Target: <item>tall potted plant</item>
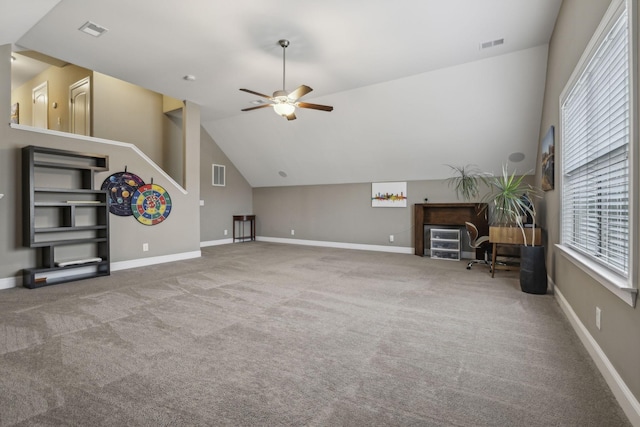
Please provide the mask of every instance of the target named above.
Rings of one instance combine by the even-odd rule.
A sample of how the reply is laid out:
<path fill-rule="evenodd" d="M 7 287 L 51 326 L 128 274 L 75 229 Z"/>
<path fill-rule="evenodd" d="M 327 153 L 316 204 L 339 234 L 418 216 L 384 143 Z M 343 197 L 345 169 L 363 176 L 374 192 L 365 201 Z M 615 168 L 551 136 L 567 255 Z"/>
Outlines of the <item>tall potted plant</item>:
<path fill-rule="evenodd" d="M 536 210 L 530 198 L 538 195 L 538 190 L 532 186 L 523 182 L 524 175 L 518 176 L 515 170 L 510 174 L 505 164 L 502 169 L 502 175 L 483 177 L 483 181 L 489 186 L 489 192 L 483 199 L 492 209 L 493 224 L 504 226 L 518 226 L 522 234 L 524 243 L 521 247 L 520 283 L 522 291 L 537 294 L 545 294 L 547 289 L 547 278 L 543 246 L 536 246 L 534 230 L 530 234 L 530 243 L 526 232 L 523 217 L 530 217 L 535 228 Z"/>
<path fill-rule="evenodd" d="M 454 166 L 448 165 L 453 171 L 454 175 L 446 180 L 449 187 L 453 187 L 458 199 L 469 200 L 479 196 L 479 184 L 483 181 L 484 176 L 477 167 L 476 165 Z"/>

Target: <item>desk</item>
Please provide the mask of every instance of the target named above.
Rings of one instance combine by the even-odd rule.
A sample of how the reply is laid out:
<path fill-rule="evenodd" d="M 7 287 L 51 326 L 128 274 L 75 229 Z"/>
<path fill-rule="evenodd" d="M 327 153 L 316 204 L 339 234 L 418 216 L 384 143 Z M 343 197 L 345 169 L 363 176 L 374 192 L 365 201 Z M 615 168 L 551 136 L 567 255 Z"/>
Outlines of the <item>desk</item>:
<path fill-rule="evenodd" d="M 424 256 L 424 225 L 451 225 L 465 227 L 465 222 L 472 222 L 478 229 L 480 236 L 487 236 L 489 227 L 486 217 L 485 204 L 477 203 L 425 203 L 425 204 L 414 204 L 414 239 L 415 255 Z M 484 252 L 481 248 L 476 251 L 476 259 L 484 259 Z"/>
<path fill-rule="evenodd" d="M 255 240 L 255 215 L 233 215 L 233 243 L 236 239 L 244 241 L 245 239 Z M 250 222 L 250 235 L 248 236 L 245 235 L 244 226 L 246 222 Z M 236 237 L 236 223 L 240 223 L 238 228 L 241 229 L 240 236 Z"/>
<path fill-rule="evenodd" d="M 496 269 L 509 269 L 509 266 L 496 265 L 497 249 L 498 245 L 524 245 L 524 240 L 522 230 L 518 227 L 503 227 L 491 226 L 489 230 L 489 241 L 492 245 L 492 258 L 491 269 L 493 278 Z M 541 245 L 541 228 L 525 228 L 525 234 L 527 239 L 527 243 L 530 244 L 534 235 L 535 237 L 535 245 L 537 246 Z"/>

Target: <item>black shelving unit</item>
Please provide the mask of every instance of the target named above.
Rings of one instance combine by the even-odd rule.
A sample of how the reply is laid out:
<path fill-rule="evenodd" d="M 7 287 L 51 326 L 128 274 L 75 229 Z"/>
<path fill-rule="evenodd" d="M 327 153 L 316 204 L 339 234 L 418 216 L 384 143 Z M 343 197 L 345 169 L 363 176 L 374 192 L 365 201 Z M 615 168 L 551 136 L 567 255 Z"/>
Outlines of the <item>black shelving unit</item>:
<path fill-rule="evenodd" d="M 27 146 L 22 149 L 23 183 L 23 212 L 27 217 L 23 229 L 23 244 L 38 251 L 38 267 L 23 269 L 23 285 L 29 289 L 110 274 L 109 247 L 109 216 L 107 191 L 93 189 L 95 172 L 108 171 L 108 156 L 76 152 L 36 146 Z"/>

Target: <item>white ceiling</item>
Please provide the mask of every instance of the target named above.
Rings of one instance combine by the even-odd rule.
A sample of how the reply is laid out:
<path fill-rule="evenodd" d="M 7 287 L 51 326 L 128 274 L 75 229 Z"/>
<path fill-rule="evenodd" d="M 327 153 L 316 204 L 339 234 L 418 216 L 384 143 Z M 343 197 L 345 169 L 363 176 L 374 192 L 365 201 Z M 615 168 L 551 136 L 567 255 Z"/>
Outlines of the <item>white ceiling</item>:
<path fill-rule="evenodd" d="M 274 0 L 268 1 L 242 0 L 227 1 L 201 0 L 45 0 L 22 2 L 3 1 L 0 42 L 31 49 L 201 106 L 203 126 L 252 186 L 269 186 L 445 178 L 451 173 L 445 164 L 477 164 L 483 170 L 498 172 L 510 153 L 523 151 L 526 160 L 515 165 L 523 173 L 535 166 L 546 65 L 546 48 L 562 0 Z M 303 83 L 315 89 L 302 100 L 335 106 L 333 112 L 298 110 L 298 120 L 288 122 L 268 109 L 240 113 L 258 97 L 237 90 L 241 87 L 268 94 L 282 87 L 282 50 L 276 41 L 288 38 L 286 85 L 289 91 Z M 97 39 L 77 30 L 89 19 L 110 30 Z M 480 51 L 480 43 L 504 37 L 503 45 Z M 196 76 L 194 83 L 182 79 L 187 74 Z"/>

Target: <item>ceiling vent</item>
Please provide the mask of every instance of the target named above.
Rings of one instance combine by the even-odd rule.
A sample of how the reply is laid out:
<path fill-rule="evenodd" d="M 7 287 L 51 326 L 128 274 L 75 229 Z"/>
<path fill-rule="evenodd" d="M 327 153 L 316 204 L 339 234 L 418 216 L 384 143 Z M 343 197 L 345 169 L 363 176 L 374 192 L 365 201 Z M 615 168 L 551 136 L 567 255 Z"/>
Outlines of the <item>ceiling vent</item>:
<path fill-rule="evenodd" d="M 91 21 L 87 21 L 86 23 L 79 28 L 79 30 L 87 34 L 94 36 L 94 37 L 98 37 L 108 31 L 108 29 L 92 22 Z"/>
<path fill-rule="evenodd" d="M 481 50 L 501 45 L 505 44 L 504 43 L 504 38 L 500 38 L 495 40 L 484 42 L 480 44 L 480 50 Z"/>

